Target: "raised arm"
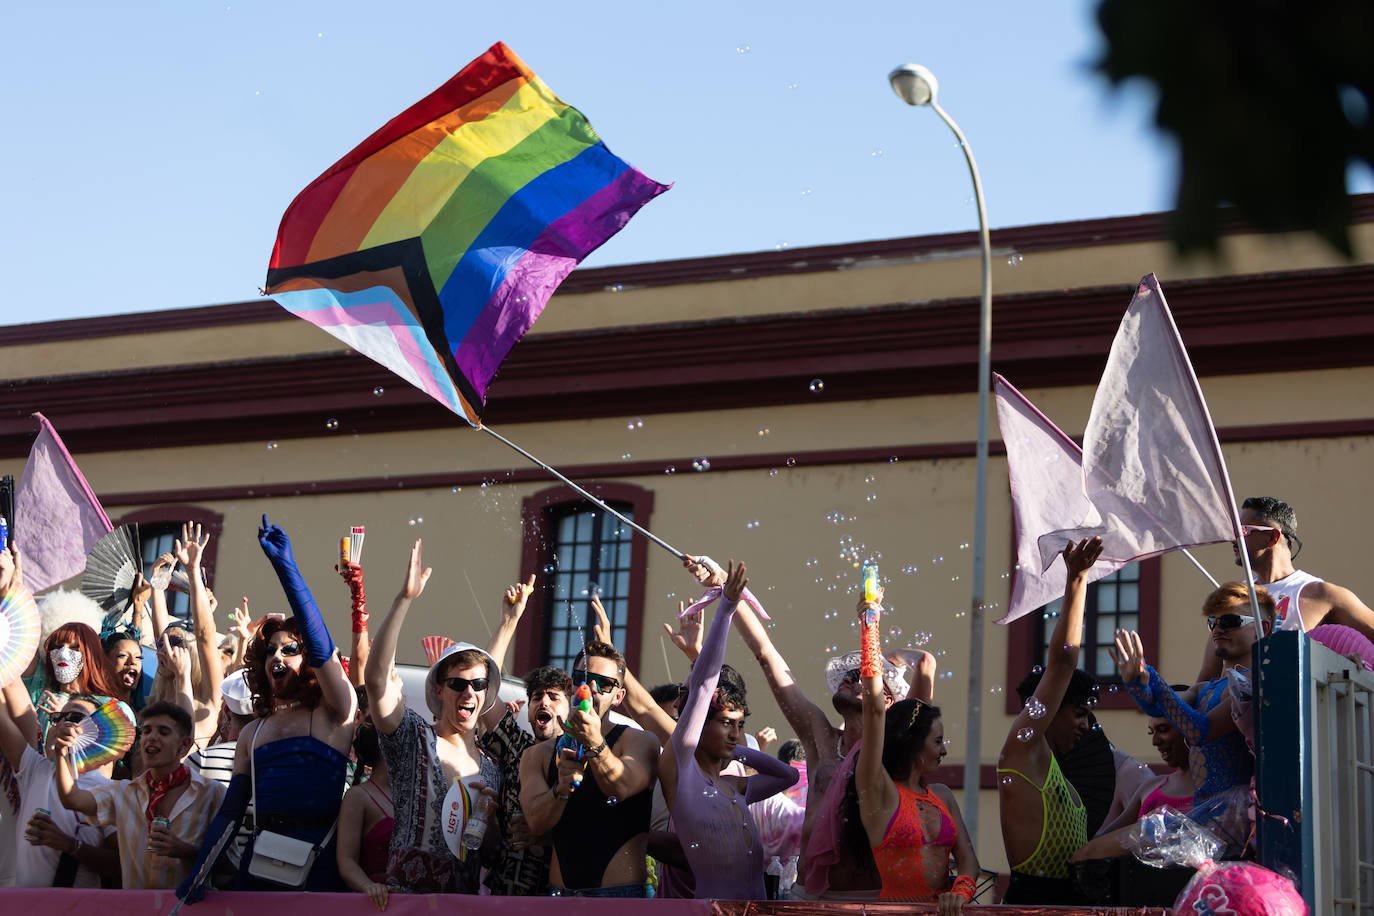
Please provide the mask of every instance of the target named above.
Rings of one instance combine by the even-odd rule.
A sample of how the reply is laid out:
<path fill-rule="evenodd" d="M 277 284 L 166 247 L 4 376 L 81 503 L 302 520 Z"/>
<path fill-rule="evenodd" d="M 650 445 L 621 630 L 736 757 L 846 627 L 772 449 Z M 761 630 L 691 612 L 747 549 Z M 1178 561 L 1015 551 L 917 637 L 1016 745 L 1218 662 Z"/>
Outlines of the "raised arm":
<path fill-rule="evenodd" d="M 158 660 L 159 668 L 165 688 L 153 699 L 169 701 L 182 708 L 195 720 L 196 707 L 191 680 L 190 650 L 183 645 L 174 645 L 171 641 L 173 637 L 170 632 L 165 632 L 158 638 Z"/>
<path fill-rule="evenodd" d="M 505 670 L 507 652 L 534 587 L 535 577 L 532 573 L 527 582 L 508 586 L 503 593 L 500 620 L 490 639 L 487 650 L 501 670 Z M 507 709 L 504 703 L 495 703 L 479 717 L 485 731 L 496 729 Z"/>
<path fill-rule="evenodd" d="M 734 615 L 734 624 L 762 668 L 773 695 L 789 725 L 802 743 L 809 759 L 814 759 L 819 752 L 817 738 L 828 733 L 831 727 L 824 711 L 804 696 L 786 661 L 773 644 L 761 622 L 746 601 L 738 607 Z"/>
<path fill-rule="evenodd" d="M 209 531 L 203 531 L 200 525 L 187 521 L 182 527 L 182 537 L 174 542 L 174 553 L 185 569 L 189 582 L 189 601 L 196 642 L 194 650 L 198 655 L 201 674 L 200 683 L 192 684 L 193 694 L 197 701 L 213 710 L 213 715 L 217 715 L 221 701 L 222 661 L 217 642 L 209 593 L 204 584 L 201 567 L 203 551 L 209 540 Z"/>
<path fill-rule="evenodd" d="M 349 590 L 351 601 L 351 620 L 352 642 L 350 654 L 349 679 L 353 685 L 358 686 L 364 684 L 364 674 L 368 655 L 370 650 L 368 626 L 369 615 L 366 606 L 363 570 L 359 563 L 346 561 L 335 567 Z"/>
<path fill-rule="evenodd" d="M 3 688 L 3 702 L 0 702 L 0 751 L 15 773 L 20 770 L 25 748 L 33 745 L 26 735 L 22 724 L 25 719 L 32 719 L 35 733 L 37 721 L 26 689 L 21 678 L 17 677 Z"/>
<path fill-rule="evenodd" d="M 150 607 L 153 633 L 151 645 L 156 645 L 157 638 L 164 632 L 170 620 L 166 602 L 166 592 L 164 588 L 159 588 L 154 585 L 150 601 Z M 169 575 L 176 563 L 176 558 L 170 553 L 164 553 L 155 561 L 152 571 L 152 577 L 155 582 L 164 569 Z"/>
<path fill-rule="evenodd" d="M 277 574 L 292 610 L 305 644 L 307 661 L 314 670 L 322 692 L 323 705 L 334 722 L 341 724 L 352 721 L 356 713 L 356 692 L 345 674 L 334 644 L 317 606 L 294 561 L 288 536 L 283 529 L 270 523 L 264 513 L 258 541 Z"/>
<path fill-rule="evenodd" d="M 933 704 L 934 683 L 937 671 L 937 663 L 934 654 L 918 649 L 894 649 L 887 652 L 884 656 L 899 668 L 910 668 L 913 673 L 913 679 L 907 697 L 919 699 L 924 703 Z"/>
<path fill-rule="evenodd" d="M 405 579 L 385 618 L 375 632 L 365 672 L 365 682 L 369 699 L 370 713 L 378 730 L 384 734 L 393 734 L 399 726 L 404 714 L 404 699 L 401 688 L 390 677 L 400 633 L 412 601 L 421 594 L 433 570 L 422 566 L 422 541 L 417 539 L 411 549 Z"/>
<path fill-rule="evenodd" d="M 699 742 L 701 731 L 710 712 L 712 699 L 724 660 L 729 630 L 747 582 L 745 564 L 735 566 L 732 558 L 721 599 L 704 642 L 702 652 L 693 667 L 688 680 L 688 692 L 682 707 L 677 725 L 672 734 L 671 741 L 679 767 L 688 766 Z"/>
<path fill-rule="evenodd" d="M 883 767 L 886 709 L 879 631 L 882 608 L 882 591 L 876 601 L 860 600 L 856 607 L 861 637 L 860 675 L 862 682 L 863 738 L 855 768 L 855 785 L 859 800 L 860 818 L 871 841 L 880 842 L 884 831 L 899 803 L 898 793 L 891 778 Z"/>
<path fill-rule="evenodd" d="M 1101 537 L 1067 544 L 1063 554 L 1068 573 L 1061 613 L 1050 638 L 1045 669 L 1033 696 L 1012 723 L 1002 750 L 1002 759 L 1012 761 L 1049 751 L 1043 741 L 1032 742 L 1019 740 L 1016 736 L 1022 728 L 1033 728 L 1041 739 L 1045 724 L 1060 708 L 1077 663 L 1081 644 L 1088 574 L 1102 551 Z"/>
<path fill-rule="evenodd" d="M 667 745 L 677 723 L 652 699 L 648 691 L 626 665 L 624 684 L 626 693 L 621 706 L 631 718 L 645 730 L 655 735 L 661 747 Z M 593 639 L 612 644 L 610 621 L 598 596 L 592 595 L 590 605 L 597 619 L 593 627 Z"/>
<path fill-rule="evenodd" d="M 55 768 L 55 784 L 59 799 L 66 809 L 78 812 L 93 819 L 98 814 L 96 798 L 90 791 L 77 787 L 70 756 L 71 745 L 74 740 L 74 735 L 68 734 L 58 737 L 59 756 Z"/>
<path fill-rule="evenodd" d="M 742 761 L 746 766 L 755 770 L 756 774 L 748 777 L 745 804 L 751 804 L 766 799 L 795 785 L 800 777 L 800 772 L 795 768 L 762 751 L 758 751 L 741 744 L 735 750 L 734 759 Z"/>
<path fill-rule="evenodd" d="M 1168 684 L 1145 660 L 1142 640 L 1136 631 L 1116 630 L 1113 654 L 1128 693 L 1147 714 L 1167 717 L 1191 747 L 1214 741 L 1237 730 L 1232 716 L 1229 693 L 1207 713 L 1193 707 Z"/>

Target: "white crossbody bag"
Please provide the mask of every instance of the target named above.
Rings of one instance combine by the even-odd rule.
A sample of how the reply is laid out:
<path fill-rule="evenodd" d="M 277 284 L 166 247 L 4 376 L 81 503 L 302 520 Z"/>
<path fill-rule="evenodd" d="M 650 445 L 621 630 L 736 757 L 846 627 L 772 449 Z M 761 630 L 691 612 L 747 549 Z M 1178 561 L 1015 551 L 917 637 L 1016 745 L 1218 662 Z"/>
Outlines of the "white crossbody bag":
<path fill-rule="evenodd" d="M 252 856 L 248 864 L 248 875 L 292 889 L 302 889 L 307 882 L 314 864 L 321 850 L 329 844 L 337 827 L 337 817 L 324 838 L 317 844 L 261 829 L 254 832 Z M 250 772 L 255 808 L 258 802 L 256 791 L 255 753 L 259 728 L 255 732 L 253 746 L 250 750 Z"/>

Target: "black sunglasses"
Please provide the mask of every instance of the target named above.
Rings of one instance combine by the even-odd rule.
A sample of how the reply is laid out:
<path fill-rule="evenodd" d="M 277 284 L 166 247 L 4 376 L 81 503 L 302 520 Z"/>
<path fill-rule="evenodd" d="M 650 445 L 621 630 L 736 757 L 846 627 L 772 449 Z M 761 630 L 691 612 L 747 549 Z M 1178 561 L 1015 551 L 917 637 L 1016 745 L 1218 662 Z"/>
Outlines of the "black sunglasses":
<path fill-rule="evenodd" d="M 609 693 L 621 686 L 620 682 L 617 678 L 591 673 L 585 670 L 573 670 L 571 674 L 573 682 L 577 684 L 587 683 L 595 687 L 598 693 L 604 694 Z"/>
<path fill-rule="evenodd" d="M 489 683 L 489 678 L 484 676 L 470 679 L 458 677 L 451 677 L 443 680 L 443 684 L 456 693 L 462 693 L 470 687 L 475 692 L 481 692 L 487 690 Z"/>
<path fill-rule="evenodd" d="M 845 672 L 841 680 L 850 680 L 859 683 L 863 680 L 860 668 L 856 667 Z"/>
<path fill-rule="evenodd" d="M 303 650 L 299 642 L 293 641 L 279 644 L 275 649 L 270 649 L 269 654 L 276 652 L 285 657 L 291 657 L 301 655 Z"/>
<path fill-rule="evenodd" d="M 1254 622 L 1255 617 L 1231 613 L 1207 617 L 1208 630 L 1215 630 L 1219 628 L 1223 630 L 1232 630 Z"/>
<path fill-rule="evenodd" d="M 88 714 L 77 710 L 70 710 L 56 713 L 49 717 L 50 722 L 54 724 L 67 723 L 79 723 L 88 717 Z"/>

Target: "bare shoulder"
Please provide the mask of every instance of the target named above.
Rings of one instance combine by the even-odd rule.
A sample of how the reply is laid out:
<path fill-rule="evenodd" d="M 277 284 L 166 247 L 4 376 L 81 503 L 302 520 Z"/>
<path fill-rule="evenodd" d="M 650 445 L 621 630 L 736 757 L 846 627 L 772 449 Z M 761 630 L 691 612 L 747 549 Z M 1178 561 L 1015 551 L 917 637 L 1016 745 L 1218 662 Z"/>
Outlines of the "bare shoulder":
<path fill-rule="evenodd" d="M 530 746 L 521 754 L 521 762 L 522 766 L 532 763 L 541 766 L 546 766 L 552 752 L 556 739 L 548 739 Z"/>
<path fill-rule="evenodd" d="M 953 792 L 946 784 L 936 783 L 928 783 L 928 788 L 949 807 L 957 808 L 957 802 Z"/>
<path fill-rule="evenodd" d="M 1329 605 L 1348 608 L 1353 607 L 1364 607 L 1364 603 L 1351 589 L 1324 580 L 1308 585 L 1303 592 L 1303 599 L 1311 598 Z"/>

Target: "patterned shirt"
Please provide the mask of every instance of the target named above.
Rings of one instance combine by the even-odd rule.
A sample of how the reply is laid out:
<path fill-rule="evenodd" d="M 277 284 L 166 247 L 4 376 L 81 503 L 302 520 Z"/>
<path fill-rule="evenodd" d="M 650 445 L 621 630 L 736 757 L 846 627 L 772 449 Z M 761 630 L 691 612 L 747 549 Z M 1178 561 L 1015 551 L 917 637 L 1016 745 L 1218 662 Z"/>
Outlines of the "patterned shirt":
<path fill-rule="evenodd" d="M 547 894 L 550 861 L 548 849 L 542 846 L 533 846 L 520 850 L 513 848 L 508 828 L 503 834 L 493 863 L 484 882 L 493 894 L 507 896 L 541 896 Z M 509 825 L 514 815 L 521 814 L 519 767 L 522 753 L 537 742 L 533 736 L 519 727 L 514 715 L 507 711 L 494 730 L 479 738 L 479 746 L 498 763 L 502 778 L 499 808 L 496 816 L 503 825 Z"/>
<path fill-rule="evenodd" d="M 386 883 L 400 893 L 478 893 L 480 864 L 476 855 L 460 862 L 450 851 L 443 833 L 443 804 L 450 786 L 437 751 L 437 737 L 433 728 L 407 707 L 399 727 L 391 734 L 379 733 L 379 743 L 386 762 L 393 793 L 394 821 Z M 481 778 L 486 785 L 500 792 L 501 781 L 499 767 L 489 757 L 479 753 Z"/>
<path fill-rule="evenodd" d="M 148 825 L 146 812 L 150 791 L 146 781 L 141 779 L 114 781 L 91 789 L 97 805 L 97 812 L 91 823 L 116 826 L 118 833 L 123 889 L 174 889 L 189 875 L 193 864 L 192 860 L 151 854 L 148 850 Z M 181 840 L 195 847 L 201 845 L 210 821 L 218 810 L 225 793 L 224 787 L 192 771 L 183 791 L 174 804 L 168 816 L 168 829 Z"/>

